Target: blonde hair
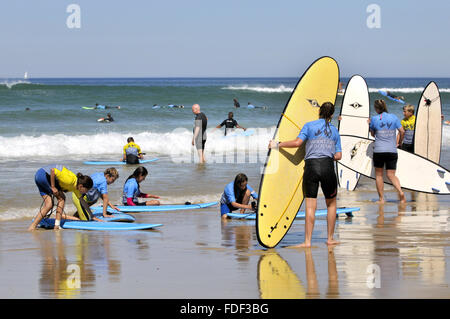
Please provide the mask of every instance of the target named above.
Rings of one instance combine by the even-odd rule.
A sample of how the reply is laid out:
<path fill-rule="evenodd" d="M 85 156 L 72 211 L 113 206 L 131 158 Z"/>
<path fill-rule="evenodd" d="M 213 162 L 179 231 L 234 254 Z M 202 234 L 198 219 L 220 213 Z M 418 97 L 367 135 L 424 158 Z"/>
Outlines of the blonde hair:
<path fill-rule="evenodd" d="M 413 105 L 408 104 L 404 106 L 403 109 L 404 111 L 408 111 L 412 114 L 414 114 L 414 112 L 415 110 Z"/>
<path fill-rule="evenodd" d="M 109 168 L 104 171 L 104 174 L 114 178 L 117 179 L 119 178 L 119 174 L 117 170 L 113 167 Z"/>

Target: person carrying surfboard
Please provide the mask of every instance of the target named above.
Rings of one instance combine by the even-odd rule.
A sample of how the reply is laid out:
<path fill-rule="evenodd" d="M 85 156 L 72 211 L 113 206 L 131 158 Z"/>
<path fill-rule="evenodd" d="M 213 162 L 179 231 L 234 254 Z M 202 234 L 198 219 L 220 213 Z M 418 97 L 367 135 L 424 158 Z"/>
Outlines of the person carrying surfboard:
<path fill-rule="evenodd" d="M 127 140 L 127 144 L 124 146 L 123 151 L 123 161 L 127 163 L 128 164 L 139 164 L 139 159 L 143 159 L 143 153 L 141 152 L 141 148 L 134 142 L 134 138 L 130 136 Z"/>
<path fill-rule="evenodd" d="M 414 106 L 408 104 L 403 107 L 403 113 L 404 117 L 401 121 L 401 124 L 405 132 L 404 138 L 402 143 L 397 142 L 401 149 L 414 154 L 414 144 L 413 140 L 415 128 L 415 121 L 416 119 L 414 113 Z M 398 135 L 397 140 L 399 139 L 400 135 Z"/>
<path fill-rule="evenodd" d="M 92 216 L 85 216 L 86 213 L 81 206 L 79 199 L 92 188 L 93 182 L 90 177 L 79 173 L 75 175 L 75 174 L 62 165 L 55 165 L 49 165 L 39 169 L 35 175 L 35 182 L 40 194 L 43 199 L 43 204 L 38 213 L 31 224 L 28 229 L 30 231 L 35 230 L 42 219 L 46 217 L 48 213 L 54 206 L 53 197 L 57 199 L 56 217 L 54 229 L 60 229 L 60 222 L 62 218 L 76 220 L 90 220 Z M 64 192 L 73 192 L 75 195 L 74 203 L 81 218 L 74 217 L 63 213 L 66 198 Z"/>
<path fill-rule="evenodd" d="M 145 167 L 141 166 L 134 171 L 132 175 L 129 176 L 124 185 L 123 190 L 123 204 L 130 206 L 143 206 L 160 205 L 160 203 L 157 199 L 161 198 L 159 196 L 143 193 L 140 190 L 140 183 L 145 180 L 148 174 L 148 170 Z M 137 198 L 155 198 L 155 200 L 151 200 L 143 202 L 139 202 Z"/>
<path fill-rule="evenodd" d="M 305 237 L 305 242 L 295 247 L 311 247 L 311 242 L 315 219 L 315 213 L 317 205 L 317 198 L 319 183 L 325 198 L 327 209 L 327 231 L 328 235 L 327 242 L 328 245 L 335 245 L 340 243 L 334 239 L 334 233 L 336 217 L 336 212 L 337 180 L 334 168 L 334 161 L 340 160 L 342 156 L 341 142 L 339 133 L 336 127 L 331 124 L 331 122 L 335 107 L 331 102 L 325 102 L 320 106 L 319 115 L 319 120 L 308 122 L 304 125 L 296 139 L 289 141 L 270 141 L 269 148 L 299 148 L 306 142 L 305 168 L 303 178 L 303 188 L 305 196 L 306 208 Z"/>
<path fill-rule="evenodd" d="M 256 208 L 254 205 L 250 204 L 249 205 L 250 197 L 257 199 L 258 195 L 248 183 L 248 178 L 245 174 L 241 173 L 235 177 L 234 182 L 227 184 L 222 195 L 220 202 L 220 207 L 221 217 L 226 220 L 227 214 L 233 211 L 240 209 L 240 213 L 244 213 L 246 209 L 255 210 Z"/>
<path fill-rule="evenodd" d="M 243 129 L 245 132 L 246 130 L 247 129 L 239 125 L 237 121 L 233 118 L 233 112 L 229 112 L 228 114 L 228 118 L 223 121 L 222 123 L 215 127 L 217 128 L 217 129 L 222 127 L 225 126 L 225 130 L 224 134 L 226 137 L 227 133 L 227 129 L 231 129 L 238 128 Z"/>
<path fill-rule="evenodd" d="M 375 168 L 376 186 L 379 197 L 379 203 L 384 204 L 384 186 L 383 173 L 386 168 L 386 175 L 389 180 L 397 191 L 401 204 L 406 202 L 405 196 L 401 188 L 400 181 L 395 175 L 398 157 L 397 151 L 397 147 L 402 144 L 405 132 L 398 118 L 393 114 L 388 113 L 387 107 L 385 101 L 381 99 L 374 101 L 374 108 L 377 114 L 377 115 L 371 117 L 369 127 L 371 135 L 375 138 L 373 154 L 373 163 Z M 399 138 L 396 137 L 396 129 L 399 133 Z"/>
<path fill-rule="evenodd" d="M 107 169 L 103 172 L 99 172 L 95 173 L 90 176 L 93 181 L 93 187 L 82 197 L 87 203 L 90 206 L 94 205 L 98 200 L 100 198 L 102 198 L 103 204 L 103 217 L 110 217 L 107 212 L 108 205 L 114 210 L 121 211 L 109 201 L 108 191 L 107 186 L 115 182 L 119 177 L 118 171 L 113 167 Z M 71 196 L 75 196 L 73 192 Z"/>

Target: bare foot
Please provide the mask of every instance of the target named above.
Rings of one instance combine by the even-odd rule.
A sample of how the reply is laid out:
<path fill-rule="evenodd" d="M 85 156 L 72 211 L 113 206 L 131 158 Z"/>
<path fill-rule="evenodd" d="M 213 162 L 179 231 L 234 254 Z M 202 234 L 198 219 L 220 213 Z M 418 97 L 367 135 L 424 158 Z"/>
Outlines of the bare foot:
<path fill-rule="evenodd" d="M 399 195 L 400 203 L 406 203 L 406 198 L 404 193 L 402 193 Z"/>
<path fill-rule="evenodd" d="M 328 246 L 339 245 L 340 243 L 340 242 L 333 239 L 329 240 L 327 240 L 327 244 Z"/>
<path fill-rule="evenodd" d="M 382 198 L 377 201 L 374 203 L 381 204 L 385 204 L 385 202 L 384 198 Z"/>
<path fill-rule="evenodd" d="M 303 243 L 298 245 L 292 246 L 290 247 L 293 248 L 311 248 L 311 243 L 307 243 L 305 242 Z"/>

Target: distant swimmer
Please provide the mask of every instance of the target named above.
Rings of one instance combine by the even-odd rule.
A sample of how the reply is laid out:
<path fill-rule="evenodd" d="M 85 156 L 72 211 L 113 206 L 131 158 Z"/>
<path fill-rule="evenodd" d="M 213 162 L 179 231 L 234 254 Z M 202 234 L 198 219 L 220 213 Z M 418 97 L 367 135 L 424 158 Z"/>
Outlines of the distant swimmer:
<path fill-rule="evenodd" d="M 169 104 L 168 107 L 171 108 L 184 108 L 184 106 L 183 105 L 179 105 Z"/>
<path fill-rule="evenodd" d="M 127 163 L 128 164 L 139 164 L 139 159 L 143 159 L 143 154 L 141 150 L 140 146 L 135 143 L 133 137 L 129 137 L 127 140 L 127 144 L 124 146 L 123 151 L 123 161 Z"/>
<path fill-rule="evenodd" d="M 123 190 L 123 204 L 129 206 L 153 206 L 160 205 L 159 196 L 143 193 L 140 190 L 140 183 L 144 181 L 148 174 L 148 170 L 144 167 L 140 166 L 129 176 L 124 185 Z M 143 202 L 139 202 L 138 198 L 153 198 L 155 199 Z"/>
<path fill-rule="evenodd" d="M 267 106 L 255 106 L 252 104 L 250 103 L 252 102 L 248 102 L 247 108 L 252 109 L 267 109 Z"/>
<path fill-rule="evenodd" d="M 228 115 L 228 119 L 225 119 L 222 123 L 217 126 L 216 127 L 216 128 L 220 128 L 224 126 L 225 126 L 225 130 L 224 134 L 226 137 L 227 133 L 227 129 L 235 130 L 233 129 L 235 128 L 239 128 L 244 130 L 245 132 L 246 130 L 247 129 L 239 125 L 235 119 L 233 117 L 233 112 L 229 112 Z"/>
<path fill-rule="evenodd" d="M 239 108 L 240 106 L 240 104 L 236 98 L 233 99 L 234 105 L 235 108 Z"/>
<path fill-rule="evenodd" d="M 393 94 L 389 91 L 386 91 L 387 95 L 392 98 L 395 99 L 400 100 L 404 100 L 404 97 L 402 96 L 397 96 Z"/>
<path fill-rule="evenodd" d="M 111 113 L 108 113 L 106 117 L 104 118 L 100 118 L 96 121 L 100 122 L 104 122 L 107 123 L 112 122 L 115 120 L 112 117 Z"/>
<path fill-rule="evenodd" d="M 28 107 L 24 110 L 26 111 L 30 111 L 30 108 Z"/>
<path fill-rule="evenodd" d="M 113 106 L 103 105 L 96 103 L 95 107 L 93 108 L 96 109 L 110 109 L 114 108 L 119 109 L 122 107 L 118 106 Z"/>
<path fill-rule="evenodd" d="M 159 109 L 162 107 L 156 104 L 154 104 L 152 108 L 155 109 Z"/>
<path fill-rule="evenodd" d="M 37 170 L 35 177 L 35 182 L 39 192 L 43 199 L 43 203 L 37 215 L 28 229 L 30 231 L 35 230 L 43 218 L 52 210 L 54 205 L 53 198 L 57 199 L 55 223 L 54 229 L 60 229 L 60 225 L 61 219 L 81 220 L 90 220 L 95 219 L 84 208 L 81 204 L 85 203 L 82 197 L 85 194 L 94 186 L 91 177 L 79 173 L 75 174 L 62 165 L 55 164 L 43 167 Z M 65 200 L 66 202 L 65 192 L 73 192 L 76 196 L 73 197 L 75 206 L 76 206 L 79 218 L 67 215 L 64 212 Z"/>
<path fill-rule="evenodd" d="M 241 173 L 235 177 L 234 182 L 227 184 L 222 195 L 220 202 L 220 208 L 221 216 L 223 219 L 227 218 L 227 214 L 231 212 L 236 210 L 240 210 L 240 213 L 245 213 L 245 209 L 256 211 L 256 202 L 249 203 L 251 198 L 258 199 L 258 195 L 248 183 L 248 178 L 245 174 Z"/>

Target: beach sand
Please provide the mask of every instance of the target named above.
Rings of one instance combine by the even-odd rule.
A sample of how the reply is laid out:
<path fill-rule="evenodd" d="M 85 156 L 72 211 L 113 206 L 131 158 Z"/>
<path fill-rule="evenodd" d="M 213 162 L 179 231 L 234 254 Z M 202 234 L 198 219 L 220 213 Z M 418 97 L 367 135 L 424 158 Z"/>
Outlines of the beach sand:
<path fill-rule="evenodd" d="M 448 197 L 407 193 L 408 200 L 414 195 L 416 200 L 403 206 L 396 203 L 389 203 L 380 206 L 372 202 L 376 192 L 348 192 L 341 190 L 338 196 L 338 206 L 357 206 L 362 209 L 351 218 L 338 217 L 335 236 L 342 243 L 332 249 L 326 246 L 326 219 L 316 219 L 312 249 L 295 249 L 287 247 L 302 242 L 304 238 L 304 221 L 297 219 L 283 240 L 275 249 L 265 250 L 257 242 L 254 221 L 231 220 L 221 221 L 217 207 L 198 210 L 163 213 L 135 213 L 136 222 L 165 224 L 157 230 L 113 232 L 64 230 L 60 231 L 46 230 L 26 231 L 31 220 L 25 218 L 0 223 L 0 298 L 171 298 L 213 299 L 303 298 L 450 298 L 450 247 Z M 386 198 L 396 198 L 395 192 L 386 191 Z M 323 198 L 318 198 L 319 208 L 324 206 Z"/>

